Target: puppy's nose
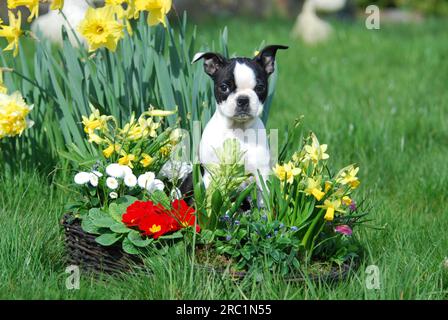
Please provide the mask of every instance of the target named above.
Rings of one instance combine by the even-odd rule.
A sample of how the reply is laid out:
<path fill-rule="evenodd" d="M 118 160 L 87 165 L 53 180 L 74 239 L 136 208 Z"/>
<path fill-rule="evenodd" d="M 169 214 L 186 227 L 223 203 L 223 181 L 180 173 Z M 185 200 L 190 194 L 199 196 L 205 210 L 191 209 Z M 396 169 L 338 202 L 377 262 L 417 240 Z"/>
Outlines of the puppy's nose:
<path fill-rule="evenodd" d="M 241 96 L 237 98 L 237 107 L 244 109 L 248 107 L 249 105 L 250 100 L 248 96 Z"/>

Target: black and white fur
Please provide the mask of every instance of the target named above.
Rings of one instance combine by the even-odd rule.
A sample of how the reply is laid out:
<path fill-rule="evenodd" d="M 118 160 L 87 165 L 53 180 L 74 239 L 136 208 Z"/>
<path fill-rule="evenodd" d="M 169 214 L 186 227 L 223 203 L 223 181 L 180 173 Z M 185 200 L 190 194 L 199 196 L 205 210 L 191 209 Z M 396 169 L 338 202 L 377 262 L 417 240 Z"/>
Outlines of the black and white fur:
<path fill-rule="evenodd" d="M 246 172 L 251 173 L 258 179 L 259 172 L 264 179 L 269 175 L 271 166 L 269 147 L 265 128 L 260 116 L 263 112 L 264 104 L 268 95 L 268 78 L 274 72 L 276 52 L 280 49 L 285 49 L 289 47 L 277 45 L 271 45 L 263 49 L 253 58 L 236 58 L 228 59 L 217 53 L 197 53 L 193 59 L 193 63 L 199 60 L 204 59 L 204 71 L 214 80 L 214 90 L 217 106 L 214 114 L 206 126 L 202 135 L 199 150 L 199 159 L 202 164 L 217 163 L 216 150 L 222 147 L 224 141 L 229 138 L 234 138 L 238 139 L 245 154 L 245 159 Z M 205 171 L 204 182 L 207 187 L 212 177 Z"/>

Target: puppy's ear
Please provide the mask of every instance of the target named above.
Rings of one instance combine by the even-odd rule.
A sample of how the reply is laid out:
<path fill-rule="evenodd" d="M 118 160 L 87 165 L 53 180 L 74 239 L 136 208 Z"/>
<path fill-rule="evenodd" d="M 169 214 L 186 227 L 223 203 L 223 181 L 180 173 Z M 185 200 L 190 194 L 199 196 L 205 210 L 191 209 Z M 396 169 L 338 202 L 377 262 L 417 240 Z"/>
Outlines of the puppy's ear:
<path fill-rule="evenodd" d="M 261 50 L 254 59 L 254 60 L 262 66 L 268 75 L 270 75 L 274 72 L 275 68 L 275 57 L 278 49 L 283 49 L 281 50 L 288 49 L 288 46 L 278 45 L 270 45 Z"/>
<path fill-rule="evenodd" d="M 227 63 L 227 59 L 221 55 L 217 53 L 208 52 L 206 53 L 198 52 L 200 53 L 195 54 L 192 63 L 194 63 L 202 59 L 204 59 L 204 71 L 209 75 L 212 77 L 216 74 L 216 72 L 220 69 Z"/>

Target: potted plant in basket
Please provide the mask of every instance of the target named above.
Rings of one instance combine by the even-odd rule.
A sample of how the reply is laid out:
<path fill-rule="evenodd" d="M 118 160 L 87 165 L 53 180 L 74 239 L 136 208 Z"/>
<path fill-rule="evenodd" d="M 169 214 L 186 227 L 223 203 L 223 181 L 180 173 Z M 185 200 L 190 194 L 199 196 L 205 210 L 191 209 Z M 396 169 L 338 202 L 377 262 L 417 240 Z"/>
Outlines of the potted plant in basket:
<path fill-rule="evenodd" d="M 196 259 L 199 264 L 218 271 L 230 270 L 232 275 L 239 278 L 251 272 L 274 271 L 289 279 L 303 279 L 301 275 L 305 272 L 313 277 L 323 277 L 338 278 L 349 270 L 360 254 L 361 248 L 353 230 L 367 221 L 362 203 L 355 200 L 354 192 L 361 182 L 357 176 L 359 168 L 352 164 L 340 170 L 335 174 L 328 165 L 327 145 L 320 144 L 314 132 L 305 138 L 302 145 L 297 145 L 301 140 L 298 136 L 299 121 L 288 131 L 286 142 L 279 155 L 279 162 L 273 168 L 273 173 L 267 181 L 263 181 L 260 176 L 262 190 L 258 190 L 253 178 L 246 175 L 241 161 L 243 154 L 236 140 L 227 140 L 221 150 L 217 150 L 217 156 L 221 163 L 208 168 L 213 180 L 207 190 L 203 186 L 198 168 L 194 169 L 194 187 L 197 213 L 202 229 L 198 237 L 200 245 Z M 247 198 L 251 199 L 252 205 L 250 211 L 241 210 L 241 203 Z"/>
<path fill-rule="evenodd" d="M 184 230 L 194 227 L 199 231 L 199 227 L 196 223 L 195 210 L 186 203 L 179 188 L 184 180 L 191 171 L 191 164 L 172 160 L 171 156 L 177 149 L 182 136 L 181 129 L 164 125 L 164 118 L 173 115 L 174 111 L 156 110 L 152 107 L 137 119 L 132 115 L 130 120 L 122 128 L 115 117 L 102 115 L 99 110 L 92 107 L 92 114 L 83 117 L 84 132 L 92 148 L 92 155 L 85 155 L 73 144 L 69 146 L 70 151 L 60 153 L 71 161 L 77 169 L 73 179 L 75 188 L 76 200 L 65 208 L 69 213 L 64 216 L 63 223 L 66 228 L 67 241 L 70 260 L 74 263 L 86 265 L 93 268 L 113 271 L 127 268 L 129 260 L 139 261 L 133 256 L 140 253 L 163 242 L 182 238 Z"/>

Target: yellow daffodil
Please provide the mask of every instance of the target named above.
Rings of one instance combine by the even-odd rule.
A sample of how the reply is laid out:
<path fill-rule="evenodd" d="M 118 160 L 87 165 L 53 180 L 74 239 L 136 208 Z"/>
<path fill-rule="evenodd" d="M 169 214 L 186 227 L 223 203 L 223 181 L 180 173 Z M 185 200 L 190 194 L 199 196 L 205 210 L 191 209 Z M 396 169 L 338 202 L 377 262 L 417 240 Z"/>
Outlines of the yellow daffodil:
<path fill-rule="evenodd" d="M 124 151 L 121 158 L 119 158 L 118 163 L 121 165 L 125 165 L 131 168 L 133 168 L 133 166 L 132 162 L 135 161 L 135 155 L 131 154 L 126 154 Z"/>
<path fill-rule="evenodd" d="M 89 45 L 89 51 L 94 51 L 104 46 L 113 52 L 115 51 L 119 40 L 124 37 L 124 25 L 116 20 L 116 13 L 113 7 L 107 6 L 105 7 L 95 9 L 91 7 L 87 10 L 85 17 L 78 27 L 80 32 L 86 39 Z"/>
<path fill-rule="evenodd" d="M 120 131 L 121 135 L 126 139 L 128 139 L 132 141 L 138 140 L 144 138 L 146 134 L 145 129 L 141 124 L 135 122 L 134 116 L 132 114 L 130 122 L 125 125 Z"/>
<path fill-rule="evenodd" d="M 50 8 L 50 10 L 62 10 L 64 5 L 64 0 L 52 0 Z"/>
<path fill-rule="evenodd" d="M 118 152 L 120 150 L 120 146 L 115 144 L 109 144 L 109 146 L 105 149 L 103 150 L 103 154 L 106 158 L 110 158 L 114 152 Z"/>
<path fill-rule="evenodd" d="M 92 132 L 88 134 L 88 142 L 91 143 L 102 144 L 104 141 L 104 139 L 103 139 L 98 135 Z"/>
<path fill-rule="evenodd" d="M 16 92 L 11 95 L 0 93 L 0 139 L 7 137 L 11 137 L 21 135 L 25 129 L 29 128 L 33 125 L 32 121 L 25 119 L 33 107 L 26 104 L 19 92 Z"/>
<path fill-rule="evenodd" d="M 285 181 L 285 179 L 287 183 L 292 184 L 294 180 L 294 177 L 300 174 L 302 169 L 295 167 L 292 163 L 288 163 L 281 166 L 278 164 L 272 169 L 280 181 Z"/>
<path fill-rule="evenodd" d="M 345 212 L 341 209 L 340 208 L 341 204 L 341 200 L 337 199 L 332 201 L 328 200 L 325 200 L 323 205 L 319 205 L 315 207 L 320 208 L 326 209 L 326 212 L 324 218 L 327 221 L 333 221 L 334 219 L 335 212 L 339 212 L 343 213 Z"/>
<path fill-rule="evenodd" d="M 94 108 L 93 106 L 90 106 L 92 113 L 88 116 L 90 117 L 82 116 L 82 123 L 84 126 L 84 130 L 87 134 L 91 134 L 96 130 L 98 129 L 103 130 L 107 130 L 107 122 L 113 118 L 114 117 L 110 116 L 101 115 L 99 110 Z"/>
<path fill-rule="evenodd" d="M 13 50 L 13 55 L 15 58 L 18 54 L 19 46 L 19 39 L 23 32 L 21 29 L 21 11 L 18 12 L 18 17 L 16 18 L 14 14 L 10 11 L 8 12 L 9 20 L 9 25 L 1 25 L 0 37 L 6 38 L 8 42 L 8 46 L 2 50 L 6 51 Z"/>
<path fill-rule="evenodd" d="M 168 144 L 160 148 L 160 154 L 165 157 L 169 156 L 171 153 L 172 148 L 171 145 Z"/>
<path fill-rule="evenodd" d="M 143 159 L 139 162 L 143 165 L 142 166 L 146 168 L 147 167 L 151 165 L 154 161 L 154 159 L 149 155 L 145 153 L 142 154 Z"/>
<path fill-rule="evenodd" d="M 350 166 L 347 168 L 342 169 L 340 173 L 338 175 L 337 182 L 342 183 L 340 184 L 346 185 L 346 184 L 350 185 L 352 189 L 354 189 L 358 187 L 360 183 L 359 179 L 356 176 L 359 170 L 359 167 Z"/>
<path fill-rule="evenodd" d="M 148 115 L 152 117 L 156 117 L 154 116 L 161 117 L 165 117 L 176 114 L 177 111 L 175 110 L 166 110 L 152 109 L 148 111 Z"/>
<path fill-rule="evenodd" d="M 313 195 L 316 199 L 316 200 L 320 201 L 323 197 L 325 194 L 325 192 L 322 192 L 322 189 L 320 185 L 320 181 L 318 179 L 308 178 L 307 186 L 304 192 L 309 195 Z"/>
<path fill-rule="evenodd" d="M 327 193 L 332 187 L 332 182 L 330 181 L 326 181 L 325 183 L 324 192 Z"/>
<path fill-rule="evenodd" d="M 4 85 L 3 80 L 3 72 L 0 68 L 0 93 L 4 94 L 8 93 L 6 92 L 8 91 L 6 86 Z"/>
<path fill-rule="evenodd" d="M 304 161 L 306 161 L 310 160 L 314 163 L 316 164 L 317 162 L 321 160 L 325 160 L 329 158 L 329 155 L 325 153 L 327 149 L 327 145 L 326 144 L 320 145 L 318 140 L 314 133 L 311 134 L 312 141 L 311 145 L 306 145 L 305 144 L 304 149 L 306 153 L 304 157 Z"/>
<path fill-rule="evenodd" d="M 352 202 L 351 198 L 347 196 L 344 196 L 342 199 L 342 203 L 347 206 L 349 206 Z"/>
<path fill-rule="evenodd" d="M 165 17 L 170 10 L 172 5 L 172 0 L 134 0 L 135 8 L 135 14 L 138 15 L 142 11 L 149 11 L 148 20 L 148 24 L 152 26 L 161 23 L 166 27 Z"/>
<path fill-rule="evenodd" d="M 106 0 L 105 5 L 111 7 L 114 12 L 116 15 L 117 19 L 123 22 L 129 35 L 133 35 L 133 32 L 132 27 L 129 20 L 128 21 L 131 9 L 131 5 L 130 5 L 128 0 Z M 122 4 L 128 4 L 127 10 L 123 8 Z"/>
<path fill-rule="evenodd" d="M 18 7 L 19 6 L 23 6 L 27 7 L 30 11 L 30 15 L 28 18 L 28 22 L 31 22 L 34 17 L 38 17 L 39 11 L 39 0 L 7 0 L 8 8 L 9 9 L 14 9 Z"/>

